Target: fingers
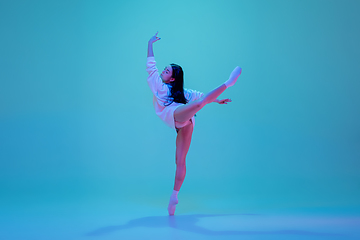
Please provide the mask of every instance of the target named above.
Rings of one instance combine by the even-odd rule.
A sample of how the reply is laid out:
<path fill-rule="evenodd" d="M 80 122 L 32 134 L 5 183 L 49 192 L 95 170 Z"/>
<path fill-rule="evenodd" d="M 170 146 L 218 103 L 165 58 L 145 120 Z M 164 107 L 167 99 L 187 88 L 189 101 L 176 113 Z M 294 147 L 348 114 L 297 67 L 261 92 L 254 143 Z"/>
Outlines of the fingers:
<path fill-rule="evenodd" d="M 157 37 L 158 31 L 157 31 L 155 35 L 150 38 L 149 42 L 153 43 L 161 39 L 162 38 Z"/>
<path fill-rule="evenodd" d="M 154 36 L 155 37 L 155 41 L 157 41 L 161 39 L 162 38 L 157 37 L 158 32 L 158 30 Z"/>
<path fill-rule="evenodd" d="M 220 99 L 218 103 L 221 104 L 227 104 L 228 102 L 232 102 L 232 100 L 230 99 L 222 99 L 221 101 Z"/>

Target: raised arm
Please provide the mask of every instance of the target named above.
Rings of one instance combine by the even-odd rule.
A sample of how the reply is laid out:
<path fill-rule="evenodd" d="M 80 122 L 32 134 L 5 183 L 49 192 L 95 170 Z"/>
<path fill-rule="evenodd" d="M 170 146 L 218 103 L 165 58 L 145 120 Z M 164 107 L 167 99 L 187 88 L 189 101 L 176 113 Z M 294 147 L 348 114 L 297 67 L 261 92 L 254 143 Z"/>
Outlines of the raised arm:
<path fill-rule="evenodd" d="M 151 38 L 148 43 L 148 52 L 147 57 L 152 57 L 154 56 L 153 49 L 153 43 L 161 39 L 162 38 L 157 37 L 158 32 L 152 37 Z"/>

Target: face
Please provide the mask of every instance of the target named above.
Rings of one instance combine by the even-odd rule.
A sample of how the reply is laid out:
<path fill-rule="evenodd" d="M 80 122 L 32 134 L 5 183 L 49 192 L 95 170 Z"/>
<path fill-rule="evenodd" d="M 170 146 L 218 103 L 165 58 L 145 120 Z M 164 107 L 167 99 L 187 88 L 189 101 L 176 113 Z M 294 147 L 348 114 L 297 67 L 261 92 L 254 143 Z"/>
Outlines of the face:
<path fill-rule="evenodd" d="M 172 71 L 173 73 L 171 65 L 167 65 L 169 66 L 166 66 L 160 75 L 161 78 L 164 83 L 169 83 L 175 80 L 176 79 L 172 78 Z"/>

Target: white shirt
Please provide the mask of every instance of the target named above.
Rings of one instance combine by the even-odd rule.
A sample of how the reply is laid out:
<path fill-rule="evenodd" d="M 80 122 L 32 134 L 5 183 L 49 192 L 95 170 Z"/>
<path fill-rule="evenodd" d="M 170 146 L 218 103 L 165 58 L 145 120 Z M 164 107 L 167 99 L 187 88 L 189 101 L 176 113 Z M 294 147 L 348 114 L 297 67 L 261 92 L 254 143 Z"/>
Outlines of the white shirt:
<path fill-rule="evenodd" d="M 160 117 L 161 120 L 165 122 L 171 128 L 175 129 L 174 111 L 178 107 L 185 104 L 179 103 L 174 102 L 167 106 L 164 105 L 169 103 L 170 89 L 168 84 L 164 83 L 161 79 L 158 71 L 154 57 L 147 57 L 147 67 L 146 69 L 149 74 L 147 81 L 150 88 L 154 95 L 153 98 L 153 102 L 156 114 Z M 185 97 L 188 101 L 188 102 L 197 100 L 203 96 L 203 93 L 198 91 L 193 90 L 184 88 L 184 93 Z M 191 119 L 193 124 L 195 124 L 195 119 L 193 116 Z"/>

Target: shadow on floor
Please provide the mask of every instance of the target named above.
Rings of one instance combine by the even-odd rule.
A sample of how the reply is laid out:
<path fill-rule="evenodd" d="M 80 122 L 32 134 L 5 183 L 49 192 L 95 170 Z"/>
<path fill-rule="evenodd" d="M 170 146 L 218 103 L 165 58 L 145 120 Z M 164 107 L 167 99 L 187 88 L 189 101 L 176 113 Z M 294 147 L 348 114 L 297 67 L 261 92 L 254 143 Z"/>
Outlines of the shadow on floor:
<path fill-rule="evenodd" d="M 206 235 L 218 236 L 225 235 L 267 235 L 272 234 L 289 235 L 300 235 L 323 236 L 342 236 L 342 234 L 326 233 L 322 233 L 300 230 L 291 230 L 287 229 L 285 230 L 263 231 L 220 231 L 210 230 L 197 225 L 195 224 L 202 218 L 214 217 L 233 216 L 240 216 L 249 215 L 253 216 L 259 214 L 196 214 L 192 215 L 186 215 L 164 216 L 154 216 L 146 217 L 130 220 L 127 224 L 103 227 L 90 232 L 85 235 L 88 236 L 99 236 L 108 234 L 126 229 L 141 227 L 156 228 L 164 228 L 168 227 L 184 231 L 189 232 Z"/>

